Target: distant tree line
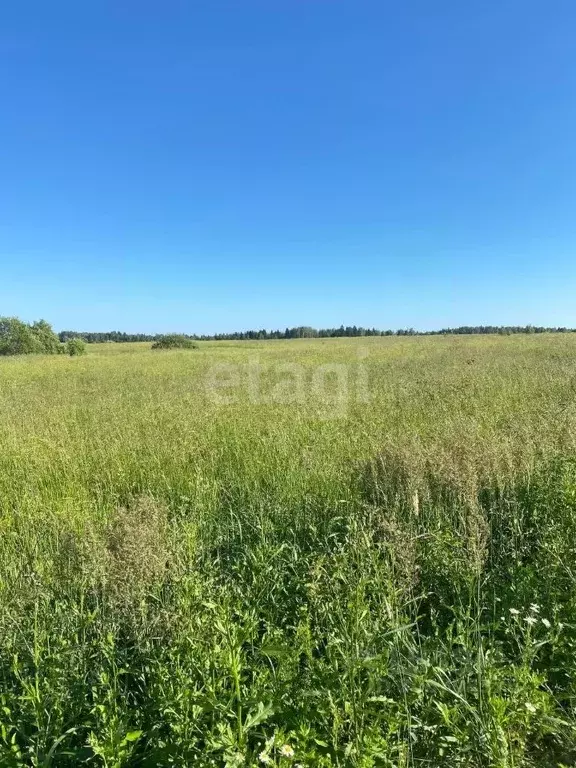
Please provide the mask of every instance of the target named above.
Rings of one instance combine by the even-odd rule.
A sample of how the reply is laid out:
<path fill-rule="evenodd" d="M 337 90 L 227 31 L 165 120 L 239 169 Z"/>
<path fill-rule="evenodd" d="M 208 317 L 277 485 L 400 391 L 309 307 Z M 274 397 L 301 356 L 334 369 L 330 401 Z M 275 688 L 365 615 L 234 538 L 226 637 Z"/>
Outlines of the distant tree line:
<path fill-rule="evenodd" d="M 497 334 L 501 335 L 524 334 L 561 333 L 575 333 L 576 329 L 564 327 L 548 327 L 528 325 L 526 326 L 463 326 L 456 328 L 450 328 L 427 332 L 426 335 L 455 335 L 478 334 Z"/>
<path fill-rule="evenodd" d="M 159 334 L 153 335 L 140 333 L 136 334 L 130 334 L 118 331 L 100 332 L 88 332 L 62 331 L 58 334 L 61 342 L 65 342 L 71 338 L 80 338 L 89 343 L 122 342 L 149 342 L 154 341 L 162 336 Z"/>
<path fill-rule="evenodd" d="M 179 348 L 194 348 L 194 341 L 299 339 L 308 338 L 331 338 L 385 336 L 494 334 L 502 335 L 554 333 L 575 333 L 576 329 L 563 327 L 523 326 L 463 326 L 432 331 L 420 332 L 413 329 L 381 330 L 359 326 L 341 326 L 337 328 L 318 329 L 308 326 L 301 326 L 279 330 L 269 330 L 263 329 L 210 335 L 184 334 L 131 334 L 119 331 L 101 332 L 85 332 L 63 331 L 57 335 L 44 319 L 28 324 L 14 317 L 0 317 L 0 356 L 27 354 L 56 354 L 67 353 L 71 355 L 84 354 L 84 343 L 123 342 L 153 342 L 154 349 Z"/>
<path fill-rule="evenodd" d="M 464 326 L 424 332 L 418 331 L 413 328 L 392 330 L 381 330 L 359 326 L 341 326 L 337 328 L 317 329 L 307 326 L 301 326 L 279 330 L 270 330 L 262 329 L 209 335 L 187 334 L 178 334 L 182 338 L 205 341 L 236 340 L 262 340 L 316 338 L 335 338 L 381 336 L 457 335 L 480 334 L 496 334 L 501 335 L 555 333 L 574 333 L 576 329 L 563 327 L 523 326 Z M 72 338 L 80 338 L 89 343 L 120 342 L 157 342 L 165 337 L 161 334 L 132 334 L 118 331 L 102 332 L 85 332 L 63 331 L 58 335 L 61 342 L 65 342 Z"/>

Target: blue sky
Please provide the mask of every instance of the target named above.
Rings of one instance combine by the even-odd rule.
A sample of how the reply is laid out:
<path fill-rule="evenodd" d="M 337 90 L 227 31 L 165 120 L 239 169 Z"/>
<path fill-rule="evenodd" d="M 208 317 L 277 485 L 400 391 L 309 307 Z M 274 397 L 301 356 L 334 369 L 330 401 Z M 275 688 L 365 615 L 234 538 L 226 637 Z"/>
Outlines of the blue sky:
<path fill-rule="evenodd" d="M 0 8 L 0 314 L 49 319 L 57 329 L 210 332 L 257 327 L 355 325 L 428 328 L 476 323 L 576 325 L 576 8 L 574 0 L 405 0 L 154 0 L 19 0 Z"/>

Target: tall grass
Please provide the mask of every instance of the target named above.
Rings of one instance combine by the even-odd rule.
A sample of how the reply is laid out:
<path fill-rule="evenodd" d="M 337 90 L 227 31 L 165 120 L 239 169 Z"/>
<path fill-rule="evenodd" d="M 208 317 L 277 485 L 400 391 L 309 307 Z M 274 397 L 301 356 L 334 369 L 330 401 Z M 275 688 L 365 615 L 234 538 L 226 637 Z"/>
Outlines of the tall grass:
<path fill-rule="evenodd" d="M 544 767 L 576 764 L 576 577 L 576 338 L 545 335 L 534 337 L 417 338 L 202 344 L 197 351 L 151 352 L 146 345 L 93 345 L 85 358 L 20 358 L 0 361 L 0 764 L 8 766 L 393 766 Z M 206 393 L 207 376 L 216 363 L 263 364 L 262 390 L 275 386 L 279 364 L 296 361 L 310 375 L 325 362 L 357 366 L 359 345 L 364 348 L 371 400 L 364 403 L 351 388 L 343 410 L 336 413 L 331 393 L 308 390 L 303 402 L 258 402 L 240 381 L 234 403 L 219 405 Z"/>

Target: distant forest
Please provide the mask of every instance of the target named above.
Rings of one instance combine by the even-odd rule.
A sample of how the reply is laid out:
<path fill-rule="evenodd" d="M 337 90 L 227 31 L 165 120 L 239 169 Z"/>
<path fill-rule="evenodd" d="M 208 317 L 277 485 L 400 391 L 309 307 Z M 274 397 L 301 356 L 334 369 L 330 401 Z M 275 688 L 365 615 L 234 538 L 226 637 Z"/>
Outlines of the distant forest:
<path fill-rule="evenodd" d="M 338 328 L 318 329 L 306 326 L 293 327 L 283 330 L 255 330 L 209 335 L 183 334 L 187 339 L 205 341 L 236 340 L 261 340 L 315 338 L 334 338 L 380 336 L 458 335 L 479 334 L 497 334 L 501 335 L 555 333 L 575 333 L 576 329 L 561 327 L 517 326 L 464 326 L 423 332 L 412 329 L 384 330 L 343 325 Z M 134 334 L 117 331 L 99 332 L 61 331 L 59 337 L 61 342 L 65 342 L 72 338 L 80 338 L 89 343 L 118 342 L 153 342 L 162 338 L 165 334 Z"/>

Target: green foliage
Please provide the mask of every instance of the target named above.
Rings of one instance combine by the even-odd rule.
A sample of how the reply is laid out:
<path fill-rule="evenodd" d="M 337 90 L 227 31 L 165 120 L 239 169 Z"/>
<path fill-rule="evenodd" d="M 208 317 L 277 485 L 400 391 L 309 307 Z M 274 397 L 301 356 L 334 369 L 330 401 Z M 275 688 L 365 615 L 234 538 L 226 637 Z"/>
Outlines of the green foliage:
<path fill-rule="evenodd" d="M 70 356 L 78 356 L 86 354 L 86 344 L 82 339 L 78 338 L 72 338 L 67 341 L 65 345 L 67 354 Z"/>
<path fill-rule="evenodd" d="M 42 351 L 40 342 L 32 331 L 31 327 L 16 318 L 8 318 L 4 317 L 0 319 L 0 355 L 17 355 L 37 353 Z"/>
<path fill-rule="evenodd" d="M 365 328 L 361 326 L 341 326 L 339 327 L 318 329 L 307 326 L 294 327 L 283 330 L 262 329 L 205 335 L 195 335 L 183 337 L 202 340 L 272 340 L 310 338 L 350 338 L 380 336 L 388 336 L 463 335 L 497 335 L 560 333 L 575 333 L 576 329 L 561 327 L 519 326 L 464 326 L 424 332 L 412 328 L 392 330 L 381 330 L 374 328 Z M 134 342 L 159 341 L 162 336 L 139 333 L 129 333 L 117 331 L 101 332 L 85 332 L 63 331 L 59 334 L 61 343 L 72 337 L 80 337 L 89 343 L 101 343 L 109 341 L 124 343 Z"/>
<path fill-rule="evenodd" d="M 62 346 L 57 335 L 54 332 L 51 325 L 44 320 L 40 320 L 33 323 L 30 327 L 31 332 L 38 342 L 41 348 L 42 353 L 47 354 L 60 354 L 62 351 Z"/>
<path fill-rule="evenodd" d="M 266 400 L 287 361 L 312 372 L 325 363 L 343 363 L 354 381 L 360 344 L 352 340 L 205 345 L 206 355 L 150 355 L 145 346 L 103 345 L 78 366 L 49 358 L 1 361 L 0 396 L 0 765 L 11 767 L 133 766 L 407 768 L 546 768 L 576 765 L 576 404 L 573 397 L 576 337 L 535 335 L 473 338 L 375 338 L 361 341 L 371 394 L 369 408 L 352 391 L 348 411 L 338 417 L 312 390 L 301 403 Z M 256 355 L 262 361 L 261 401 L 248 389 L 228 405 L 211 403 L 204 386 L 215 359 L 244 371 Z"/>
<path fill-rule="evenodd" d="M 185 336 L 177 334 L 170 334 L 158 338 L 152 345 L 152 349 L 195 349 L 199 346 L 192 340 Z"/>
<path fill-rule="evenodd" d="M 61 350 L 61 345 L 51 326 L 45 320 L 40 320 L 29 325 L 16 318 L 1 317 L 0 322 L 0 355 L 50 354 L 58 354 Z"/>

